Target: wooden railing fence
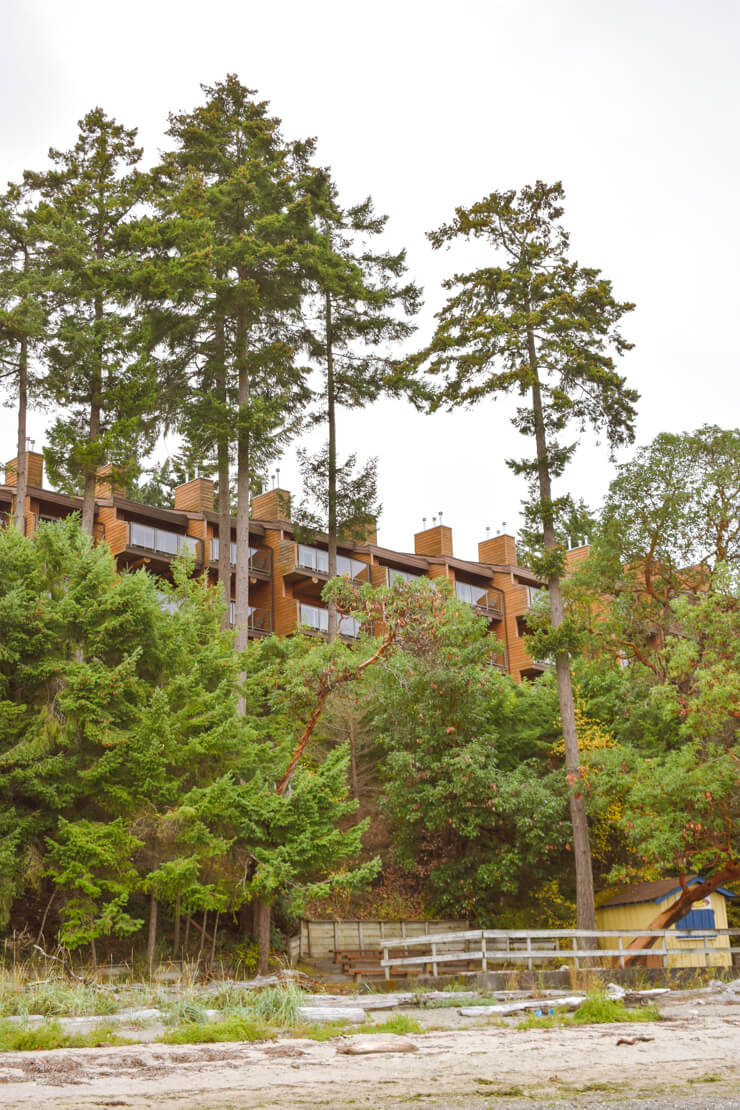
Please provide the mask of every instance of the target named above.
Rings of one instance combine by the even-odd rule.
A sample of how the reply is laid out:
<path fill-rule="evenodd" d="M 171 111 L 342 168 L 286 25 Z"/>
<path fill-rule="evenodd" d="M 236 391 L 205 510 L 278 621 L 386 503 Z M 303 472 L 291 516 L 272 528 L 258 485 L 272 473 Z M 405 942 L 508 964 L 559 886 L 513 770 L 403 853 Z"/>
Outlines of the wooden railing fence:
<path fill-rule="evenodd" d="M 552 961 L 573 963 L 576 968 L 584 967 L 583 960 L 616 961 L 622 969 L 626 966 L 625 960 L 631 957 L 660 956 L 664 968 L 668 957 L 703 952 L 705 966 L 712 966 L 711 956 L 740 954 L 740 945 L 716 947 L 711 942 L 722 936 L 740 936 L 740 929 L 692 930 L 473 930 L 424 936 L 382 940 L 383 957 L 380 963 L 385 970 L 386 979 L 390 978 L 390 969 L 422 966 L 436 977 L 445 965 L 480 964 L 480 971 L 489 971 L 489 964 L 526 963 L 529 970 Z M 659 943 L 647 948 L 629 949 L 630 942 L 639 937 L 652 937 Z M 702 948 L 667 945 L 667 937 L 674 941 L 703 941 Z M 598 940 L 616 937 L 616 946 L 599 948 Z M 425 947 L 423 954 L 409 956 L 409 949 Z"/>

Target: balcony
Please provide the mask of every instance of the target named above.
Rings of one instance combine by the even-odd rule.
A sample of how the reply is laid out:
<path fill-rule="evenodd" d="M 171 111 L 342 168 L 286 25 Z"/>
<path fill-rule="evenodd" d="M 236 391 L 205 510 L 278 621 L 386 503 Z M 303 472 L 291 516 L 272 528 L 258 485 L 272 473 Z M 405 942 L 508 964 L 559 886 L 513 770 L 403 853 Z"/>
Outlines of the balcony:
<path fill-rule="evenodd" d="M 270 550 L 249 546 L 249 572 L 256 577 L 266 580 L 270 579 L 272 574 L 272 554 Z M 214 536 L 211 540 L 211 552 L 210 561 L 212 565 L 218 563 L 220 548 L 219 538 Z M 232 567 L 236 567 L 237 551 L 237 545 L 233 540 L 230 544 L 230 563 Z"/>
<path fill-rule="evenodd" d="M 500 591 L 457 581 L 455 585 L 456 594 L 458 598 L 475 609 L 481 615 L 486 616 L 490 620 L 500 620 L 503 616 L 503 599 Z"/>
<path fill-rule="evenodd" d="M 307 593 L 318 596 L 324 585 L 329 579 L 328 551 L 304 544 L 285 544 L 286 551 L 282 552 L 283 562 L 288 562 L 283 579 L 288 583 L 299 583 L 302 590 Z M 369 582 L 369 565 L 361 561 L 342 555 L 337 555 L 337 576 L 346 576 L 354 582 Z"/>
<path fill-rule="evenodd" d="M 299 622 L 302 627 L 324 634 L 328 632 L 328 610 L 320 607 L 301 603 L 299 611 Z M 357 619 L 347 616 L 339 616 L 338 635 L 351 639 L 355 639 L 360 635 L 361 625 Z"/>
<path fill-rule="evenodd" d="M 127 525 L 127 547 L 151 553 L 158 557 L 163 557 L 168 560 L 173 559 L 184 553 L 194 554 L 197 564 L 203 563 L 203 542 L 197 538 L 172 531 L 130 521 Z"/>
<path fill-rule="evenodd" d="M 395 580 L 399 580 L 404 583 L 412 583 L 425 576 L 420 572 L 413 572 L 386 567 L 386 585 L 391 586 Z"/>
<path fill-rule="evenodd" d="M 250 606 L 248 612 L 248 633 L 258 637 L 271 635 L 272 630 L 272 612 L 267 609 L 258 607 Z M 236 623 L 236 605 L 235 601 L 230 601 L 229 606 L 229 623 L 232 628 Z"/>
<path fill-rule="evenodd" d="M 484 661 L 485 665 L 494 668 L 503 674 L 507 674 L 506 653 L 497 654 L 492 652 L 488 655 Z"/>

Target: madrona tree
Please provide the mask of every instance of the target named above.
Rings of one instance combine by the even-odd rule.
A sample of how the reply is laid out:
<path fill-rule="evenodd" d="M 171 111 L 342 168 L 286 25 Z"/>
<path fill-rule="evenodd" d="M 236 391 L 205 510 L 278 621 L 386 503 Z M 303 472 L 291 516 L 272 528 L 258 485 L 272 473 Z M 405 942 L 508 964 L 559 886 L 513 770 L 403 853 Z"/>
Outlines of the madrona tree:
<path fill-rule="evenodd" d="M 563 438 L 568 429 L 595 429 L 614 447 L 632 441 L 636 394 L 616 371 L 614 358 L 630 347 L 619 332 L 620 319 L 632 306 L 615 299 L 611 285 L 596 269 L 583 267 L 568 258 L 569 237 L 562 222 L 564 193 L 561 183 L 536 185 L 492 194 L 469 208 L 458 208 L 453 220 L 428 236 L 436 249 L 459 238 L 484 240 L 492 252 L 489 264 L 445 281 L 450 297 L 437 315 L 438 324 L 430 344 L 411 361 L 415 367 L 425 366 L 438 382 L 431 407 L 456 408 L 512 392 L 521 399 L 514 418 L 515 427 L 532 441 L 533 453 L 525 459 L 510 463 L 515 472 L 529 479 L 542 525 L 543 552 L 537 568 L 548 583 L 551 625 L 547 649 L 555 657 L 573 830 L 579 928 L 594 928 L 593 884 L 586 810 L 583 793 L 569 659 L 569 628 L 564 616 L 561 585 L 564 549 L 555 530 L 556 501 L 551 487 L 574 454 L 575 444 Z"/>

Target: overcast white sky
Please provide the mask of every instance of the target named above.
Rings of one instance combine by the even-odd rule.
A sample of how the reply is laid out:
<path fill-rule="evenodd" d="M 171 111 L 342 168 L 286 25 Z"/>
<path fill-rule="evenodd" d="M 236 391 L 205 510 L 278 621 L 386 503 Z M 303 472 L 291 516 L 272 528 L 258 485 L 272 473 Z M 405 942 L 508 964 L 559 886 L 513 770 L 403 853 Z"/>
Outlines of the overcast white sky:
<path fill-rule="evenodd" d="M 450 256 L 432 251 L 423 234 L 449 218 L 455 205 L 472 203 L 492 191 L 541 180 L 564 180 L 573 256 L 612 279 L 617 296 L 638 304 L 623 330 L 637 347 L 622 360 L 622 370 L 641 394 L 637 442 L 646 443 L 661 431 L 693 429 L 704 422 L 738 423 L 738 110 L 740 86 L 740 6 L 736 0 L 479 0 L 379 0 L 361 5 L 342 0 L 240 0 L 127 0 L 123 5 L 91 0 L 0 0 L 3 31 L 0 43 L 0 187 L 27 168 L 42 168 L 48 146 L 71 147 L 79 118 L 96 103 L 138 132 L 150 162 L 161 144 L 168 111 L 192 108 L 200 99 L 199 83 L 212 83 L 232 71 L 270 102 L 288 137 L 317 136 L 320 162 L 330 165 L 346 202 L 372 194 L 378 210 L 389 213 L 389 246 L 407 246 L 411 275 L 424 286 L 427 308 L 420 323 L 420 340 L 428 337 Z M 523 485 L 503 466 L 505 457 L 522 454 L 523 439 L 509 427 L 507 402 L 485 405 L 472 412 L 423 416 L 395 401 L 342 417 L 339 449 L 380 456 L 381 542 L 408 551 L 422 520 L 443 510 L 460 556 L 473 556 L 486 528 L 516 530 Z M 598 505 L 612 473 L 605 448 L 584 443 L 565 479 L 568 489 Z M 0 462 L 15 454 L 15 412 L 0 408 Z M 282 484 L 296 486 L 293 450 L 282 461 Z M 34 414 L 29 424 L 38 449 L 44 442 L 44 414 Z"/>

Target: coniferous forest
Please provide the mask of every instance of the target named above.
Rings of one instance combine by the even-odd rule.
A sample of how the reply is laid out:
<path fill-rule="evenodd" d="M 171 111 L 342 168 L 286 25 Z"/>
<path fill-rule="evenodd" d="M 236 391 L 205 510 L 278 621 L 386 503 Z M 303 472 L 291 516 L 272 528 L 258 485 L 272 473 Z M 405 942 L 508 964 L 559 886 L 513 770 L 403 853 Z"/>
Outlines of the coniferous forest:
<path fill-rule="evenodd" d="M 738 621 L 740 432 L 708 425 L 634 446 L 638 393 L 628 385 L 630 303 L 617 301 L 608 278 L 571 257 L 563 186 L 558 182 L 495 190 L 428 234 L 434 248 L 482 240 L 490 254 L 486 267 L 449 276 L 431 337 L 414 334 L 422 294 L 370 197 L 346 198 L 309 138 L 290 139 L 257 94 L 230 76 L 204 89 L 198 106 L 170 114 L 162 156 L 150 166 L 132 129 L 95 107 L 81 120 L 75 145 L 27 172 L 0 197 L 0 386 L 18 414 L 17 514 L 0 531 L 0 931 L 19 951 L 64 949 L 88 959 L 222 956 L 264 969 L 302 915 L 466 918 L 482 926 L 593 926 L 595 894 L 623 881 L 701 874 L 710 886 L 740 889 L 740 629 Z M 528 619 L 528 643 L 553 665 L 540 680 L 518 684 L 492 666 L 488 624 L 436 579 L 375 588 L 337 577 L 337 543 L 358 533 L 379 508 L 374 463 L 337 453 L 342 414 L 387 396 L 426 412 L 492 402 L 499 394 L 512 394 L 524 454 L 511 462 L 527 505 L 519 555 L 548 588 Z M 327 537 L 329 635 L 248 641 L 250 507 L 270 468 L 307 427 L 325 428 L 325 447 L 300 457 L 306 486 L 300 524 Z M 108 547 L 93 536 L 96 471 L 110 464 L 133 499 L 166 506 L 177 483 L 198 472 L 216 479 L 221 536 L 237 521 L 235 628 L 229 627 L 224 589 L 232 584 L 229 545 L 221 543 L 218 588 L 183 555 L 169 584 L 140 570 L 118 573 Z M 79 517 L 24 532 L 27 411 L 39 406 L 50 413 L 44 458 L 54 488 L 83 498 Z M 580 436 L 585 430 L 630 453 L 596 507 L 581 503 L 567 487 Z M 590 536 L 590 556 L 573 572 L 565 564 L 570 535 Z M 178 456 L 151 463 L 163 430 L 178 433 Z M 352 647 L 337 638 L 338 617 L 355 616 L 363 632 Z M 688 889 L 670 921 L 683 916 L 692 896 Z"/>

